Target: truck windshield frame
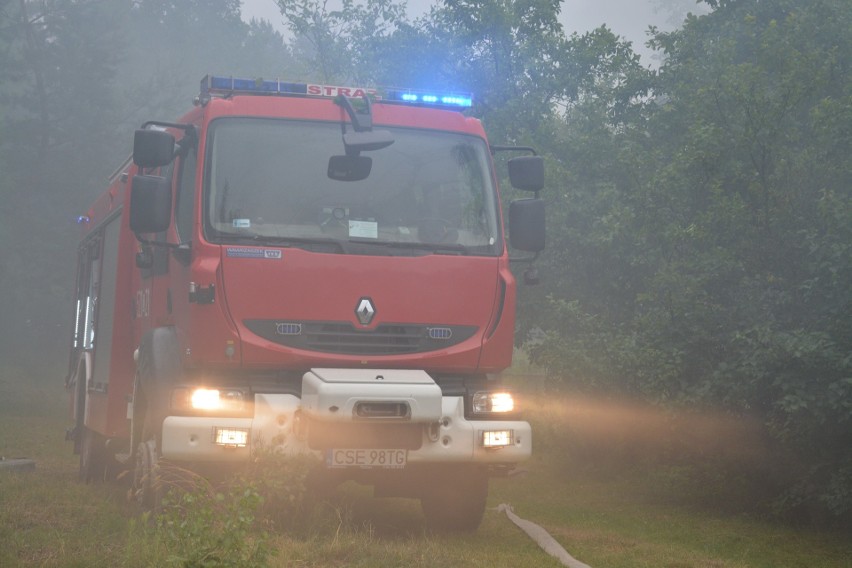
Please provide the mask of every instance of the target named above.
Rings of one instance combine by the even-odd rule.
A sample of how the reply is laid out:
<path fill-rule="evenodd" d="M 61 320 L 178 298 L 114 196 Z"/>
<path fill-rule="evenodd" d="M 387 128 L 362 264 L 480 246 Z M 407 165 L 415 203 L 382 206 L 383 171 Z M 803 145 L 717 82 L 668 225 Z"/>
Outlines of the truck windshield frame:
<path fill-rule="evenodd" d="M 413 254 L 449 251 L 465 255 L 498 256 L 504 251 L 498 200 L 487 143 L 478 136 L 451 131 L 381 126 L 392 133 L 395 142 L 384 149 L 360 153 L 373 161 L 368 178 L 358 181 L 334 180 L 328 174 L 329 158 L 345 153 L 340 122 L 248 117 L 222 117 L 211 121 L 207 134 L 204 179 L 204 237 L 212 243 L 255 243 L 310 248 L 315 244 L 339 243 L 332 251 L 346 253 L 352 250 L 346 243 L 367 243 L 367 249 L 399 251 L 410 249 Z"/>

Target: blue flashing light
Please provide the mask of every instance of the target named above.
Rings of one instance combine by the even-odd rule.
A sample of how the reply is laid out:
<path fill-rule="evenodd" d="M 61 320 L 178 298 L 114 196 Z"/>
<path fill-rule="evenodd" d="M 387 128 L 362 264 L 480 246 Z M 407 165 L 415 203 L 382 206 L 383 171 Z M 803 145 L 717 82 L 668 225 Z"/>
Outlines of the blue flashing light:
<path fill-rule="evenodd" d="M 441 98 L 441 102 L 446 105 L 454 105 L 462 107 L 468 107 L 472 106 L 472 102 L 471 98 L 468 98 L 456 96 L 445 96 Z"/>
<path fill-rule="evenodd" d="M 462 109 L 470 108 L 472 105 L 472 98 L 471 94 L 444 93 L 436 91 L 421 91 L 409 89 L 389 89 L 382 91 L 383 99 L 390 102 L 398 102 L 436 107 Z"/>
<path fill-rule="evenodd" d="M 90 218 L 85 215 L 81 215 L 77 217 L 76 222 L 78 224 L 86 224 L 90 222 Z"/>

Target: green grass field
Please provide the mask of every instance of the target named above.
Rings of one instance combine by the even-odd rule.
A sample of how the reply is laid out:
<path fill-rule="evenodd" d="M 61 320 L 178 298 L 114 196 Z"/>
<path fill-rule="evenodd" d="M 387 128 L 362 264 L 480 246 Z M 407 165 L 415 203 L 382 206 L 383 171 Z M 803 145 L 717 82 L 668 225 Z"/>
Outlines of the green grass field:
<path fill-rule="evenodd" d="M 258 531 L 268 530 L 269 566 L 441 566 L 534 567 L 559 566 L 495 508 L 499 503 L 510 503 L 518 515 L 543 526 L 576 558 L 594 567 L 852 567 L 852 539 L 848 535 L 795 528 L 745 515 L 738 503 L 748 497 L 748 487 L 717 476 L 703 485 L 685 477 L 681 467 L 648 468 L 641 457 L 657 452 L 678 450 L 678 445 L 662 441 L 672 422 L 643 410 L 608 403 L 535 396 L 528 401 L 535 442 L 534 456 L 520 476 L 492 481 L 488 510 L 480 530 L 471 535 L 428 534 L 416 501 L 372 498 L 368 489 L 352 485 L 342 487 L 333 504 L 294 524 L 299 530 L 277 530 L 258 516 Z M 0 566 L 141 566 L 182 565 L 179 556 L 141 520 L 128 500 L 125 485 L 83 485 L 76 481 L 77 461 L 63 435 L 68 424 L 62 387 L 41 379 L 34 384 L 18 373 L 0 375 L 0 456 L 35 458 L 37 471 L 25 473 L 0 472 Z M 746 462 L 760 452 L 742 442 L 748 433 L 706 416 L 694 422 L 689 444 L 720 445 L 726 435 L 741 441 L 726 453 L 726 458 Z"/>

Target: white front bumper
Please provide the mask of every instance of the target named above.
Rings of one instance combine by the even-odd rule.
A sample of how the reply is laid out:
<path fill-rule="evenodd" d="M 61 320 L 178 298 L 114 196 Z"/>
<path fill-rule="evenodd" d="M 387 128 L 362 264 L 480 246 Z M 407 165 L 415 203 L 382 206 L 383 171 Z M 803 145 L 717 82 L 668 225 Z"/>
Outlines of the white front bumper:
<path fill-rule="evenodd" d="M 304 425 L 300 425 L 301 401 L 297 396 L 286 394 L 255 394 L 254 417 L 232 418 L 228 417 L 170 416 L 163 423 L 162 454 L 164 458 L 182 461 L 209 462 L 247 462 L 255 450 L 270 449 L 290 456 L 309 452 Z M 530 458 L 532 448 L 531 426 L 525 421 L 470 421 L 465 419 L 463 397 L 441 397 L 441 419 L 432 424 L 424 424 L 422 446 L 418 449 L 408 451 L 408 464 L 450 463 L 514 464 Z M 216 428 L 245 429 L 249 431 L 249 444 L 244 447 L 226 447 L 215 444 Z M 512 430 L 512 445 L 495 449 L 482 447 L 482 434 L 483 430 Z M 336 427 L 347 428 L 347 422 L 337 422 Z M 382 428 L 394 428 L 394 423 L 385 423 Z"/>

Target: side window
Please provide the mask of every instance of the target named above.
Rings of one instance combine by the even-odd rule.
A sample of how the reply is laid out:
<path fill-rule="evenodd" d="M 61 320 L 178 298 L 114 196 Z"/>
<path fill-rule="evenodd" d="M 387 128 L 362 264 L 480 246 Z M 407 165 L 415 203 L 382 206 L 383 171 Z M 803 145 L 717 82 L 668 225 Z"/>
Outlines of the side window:
<path fill-rule="evenodd" d="M 96 238 L 88 242 L 88 249 L 85 262 L 89 262 L 88 273 L 80 308 L 82 312 L 83 326 L 81 341 L 82 349 L 89 350 L 94 348 L 96 321 L 96 309 L 98 302 L 98 295 L 100 287 L 100 280 L 101 272 L 100 265 L 101 239 Z"/>
<path fill-rule="evenodd" d="M 177 192 L 175 219 L 179 242 L 185 243 L 191 240 L 194 214 L 194 203 L 196 168 L 196 150 L 194 146 L 188 149 L 182 156 L 181 161 Z"/>

